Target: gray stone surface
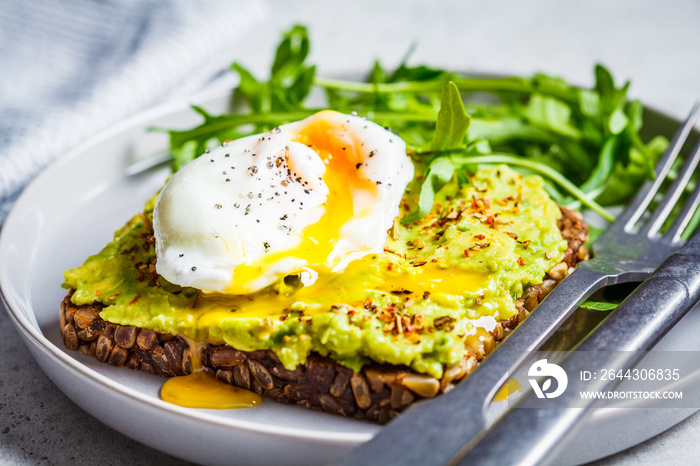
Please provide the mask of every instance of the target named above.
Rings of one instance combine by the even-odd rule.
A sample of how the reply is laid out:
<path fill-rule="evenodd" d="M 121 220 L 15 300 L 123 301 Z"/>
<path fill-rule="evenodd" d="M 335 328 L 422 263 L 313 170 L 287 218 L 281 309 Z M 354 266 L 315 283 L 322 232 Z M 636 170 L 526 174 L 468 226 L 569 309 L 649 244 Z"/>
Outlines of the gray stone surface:
<path fill-rule="evenodd" d="M 527 74 L 541 70 L 584 85 L 591 84 L 593 63 L 605 63 L 619 80 L 632 79 L 631 95 L 680 118 L 700 95 L 700 1 L 571 1 L 545 0 L 514 2 L 474 1 L 423 1 L 388 2 L 364 0 L 343 3 L 317 0 L 286 2 L 272 0 L 270 19 L 246 39 L 240 60 L 263 77 L 280 30 L 298 22 L 310 25 L 313 42 L 313 57 L 323 74 L 366 70 L 375 57 L 390 65 L 395 65 L 414 41 L 418 44 L 412 61 L 461 70 Z M 108 428 L 78 408 L 51 383 L 34 362 L 5 313 L 0 313 L 0 424 L 0 464 L 179 464 L 178 460 L 144 446 Z M 655 438 L 599 463 L 603 465 L 697 463 L 700 458 L 695 446 L 700 443 L 700 415 L 695 415 Z"/>
<path fill-rule="evenodd" d="M 29 353 L 3 308 L 0 314 L 0 339 L 4 357 L 0 359 L 0 464 L 79 464 L 83 465 L 96 464 L 112 465 L 121 464 L 188 464 L 151 449 L 113 430 L 86 413 L 60 392 L 43 373 Z"/>

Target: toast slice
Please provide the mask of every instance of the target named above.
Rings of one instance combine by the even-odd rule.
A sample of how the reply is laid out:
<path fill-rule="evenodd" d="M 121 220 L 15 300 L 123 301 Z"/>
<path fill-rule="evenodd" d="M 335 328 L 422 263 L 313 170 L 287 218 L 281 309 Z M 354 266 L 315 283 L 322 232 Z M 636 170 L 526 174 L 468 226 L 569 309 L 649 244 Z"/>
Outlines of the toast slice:
<path fill-rule="evenodd" d="M 562 216 L 557 223 L 563 238 L 568 244 L 562 260 L 549 271 L 541 284 L 528 287 L 515 304 L 518 311 L 511 319 L 498 322 L 492 331 L 483 333 L 473 344 L 468 345 L 465 356 L 456 364 L 445 368 L 441 379 L 416 372 L 407 367 L 382 364 L 367 364 L 358 372 L 341 365 L 332 359 L 313 353 L 293 371 L 286 369 L 274 352 L 267 350 L 245 352 L 226 345 L 205 344 L 201 350 L 201 368 L 210 372 L 223 382 L 256 392 L 279 402 L 302 405 L 315 410 L 383 423 L 387 422 L 415 402 L 447 392 L 476 369 L 480 363 L 537 305 L 558 283 L 572 272 L 576 264 L 589 258 L 585 245 L 589 232 L 579 212 L 561 207 Z M 65 347 L 95 357 L 102 362 L 168 377 L 190 374 L 193 370 L 193 351 L 183 337 L 105 321 L 99 315 L 104 306 L 100 303 L 78 306 L 71 302 L 72 289 L 60 304 L 60 327 Z"/>

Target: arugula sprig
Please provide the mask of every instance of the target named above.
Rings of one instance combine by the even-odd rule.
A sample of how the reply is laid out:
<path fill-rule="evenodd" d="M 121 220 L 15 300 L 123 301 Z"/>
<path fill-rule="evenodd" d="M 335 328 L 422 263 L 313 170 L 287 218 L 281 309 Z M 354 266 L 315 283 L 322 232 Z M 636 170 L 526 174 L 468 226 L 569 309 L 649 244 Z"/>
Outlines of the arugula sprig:
<path fill-rule="evenodd" d="M 548 182 L 548 190 L 557 202 L 573 206 L 587 206 L 608 219 L 613 219 L 602 206 L 622 203 L 629 199 L 645 179 L 653 177 L 653 165 L 668 144 L 665 138 L 657 137 L 646 143 L 638 136 L 642 125 L 642 104 L 627 99 L 628 81 L 618 88 L 609 71 L 601 65 L 595 67 L 595 85 L 589 89 L 578 88 L 561 79 L 538 73 L 530 77 L 471 77 L 425 66 L 409 66 L 410 51 L 398 67 L 390 72 L 377 61 L 364 81 L 339 80 L 318 76 L 314 65 L 308 63 L 310 41 L 306 27 L 297 25 L 284 34 L 275 54 L 268 81 L 260 80 L 238 62 L 231 66 L 241 79 L 236 91 L 245 101 L 248 107 L 244 113 L 213 115 L 198 107 L 193 108 L 204 118 L 202 124 L 188 130 L 169 131 L 175 171 L 207 149 L 227 140 L 267 130 L 284 123 L 298 120 L 326 108 L 346 113 L 356 112 L 392 129 L 406 141 L 412 156 L 421 158 L 427 167 L 417 209 L 405 218 L 406 222 L 418 219 L 430 210 L 435 193 L 455 176 L 466 181 L 465 173 L 480 164 L 507 163 L 523 171 L 542 174 Z M 314 107 L 310 104 L 312 89 L 324 90 L 326 101 Z M 483 99 L 484 92 L 494 97 L 490 102 Z"/>
<path fill-rule="evenodd" d="M 253 113 L 293 112 L 300 109 L 311 88 L 316 68 L 305 63 L 310 49 L 310 42 L 305 28 L 301 26 L 295 26 L 285 34 L 277 49 L 271 69 L 271 75 L 269 81 L 265 82 L 256 79 L 248 70 L 238 63 L 232 64 L 232 69 L 238 73 L 240 77 L 239 91 L 246 99 Z"/>
<path fill-rule="evenodd" d="M 461 149 L 472 118 L 466 112 L 458 88 L 452 81 L 448 81 L 442 89 L 440 108 L 437 117 L 434 135 L 429 148 L 438 155 Z M 406 224 L 412 223 L 427 215 L 433 207 L 435 193 L 451 180 L 458 166 L 450 157 L 437 157 L 433 159 L 428 166 L 421 190 L 417 209 L 412 212 L 401 221 Z"/>

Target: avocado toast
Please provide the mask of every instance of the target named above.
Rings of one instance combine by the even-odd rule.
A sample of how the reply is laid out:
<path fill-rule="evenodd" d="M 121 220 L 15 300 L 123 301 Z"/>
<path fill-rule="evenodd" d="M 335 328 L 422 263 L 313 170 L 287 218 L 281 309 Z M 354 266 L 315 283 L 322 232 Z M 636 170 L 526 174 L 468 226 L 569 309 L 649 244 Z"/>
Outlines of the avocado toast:
<path fill-rule="evenodd" d="M 395 221 L 383 252 L 360 259 L 321 287 L 304 287 L 294 275 L 246 297 L 210 296 L 166 282 L 156 271 L 152 222 L 153 201 L 116 233 L 114 241 L 80 267 L 66 272 L 64 286 L 71 290 L 61 305 L 60 323 L 66 347 L 97 357 L 101 361 L 167 377 L 187 374 L 200 367 L 211 372 L 221 381 L 254 391 L 277 401 L 300 404 L 317 410 L 385 422 L 415 401 L 445 392 L 475 369 L 482 360 L 580 260 L 586 260 L 587 229 L 577 212 L 557 207 L 544 191 L 543 182 L 537 175 L 524 177 L 505 166 L 483 167 L 472 175 L 468 186 L 449 184 L 438 193 L 430 215 L 407 225 Z M 415 182 L 406 192 L 401 214 L 409 212 L 416 197 Z M 431 274 L 439 272 L 440 278 L 431 281 Z"/>

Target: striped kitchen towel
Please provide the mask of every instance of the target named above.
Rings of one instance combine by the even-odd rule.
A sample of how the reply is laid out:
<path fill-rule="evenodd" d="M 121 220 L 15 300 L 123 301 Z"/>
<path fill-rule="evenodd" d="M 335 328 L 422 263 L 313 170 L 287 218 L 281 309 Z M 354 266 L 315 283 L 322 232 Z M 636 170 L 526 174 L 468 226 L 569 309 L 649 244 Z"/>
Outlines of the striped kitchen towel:
<path fill-rule="evenodd" d="M 95 133 L 138 111 L 176 95 L 186 95 L 201 89 L 232 62 L 236 53 L 236 42 L 265 16 L 266 6 L 263 0 L 20 0 L 0 0 L 0 226 L 23 187 L 52 160 Z"/>

